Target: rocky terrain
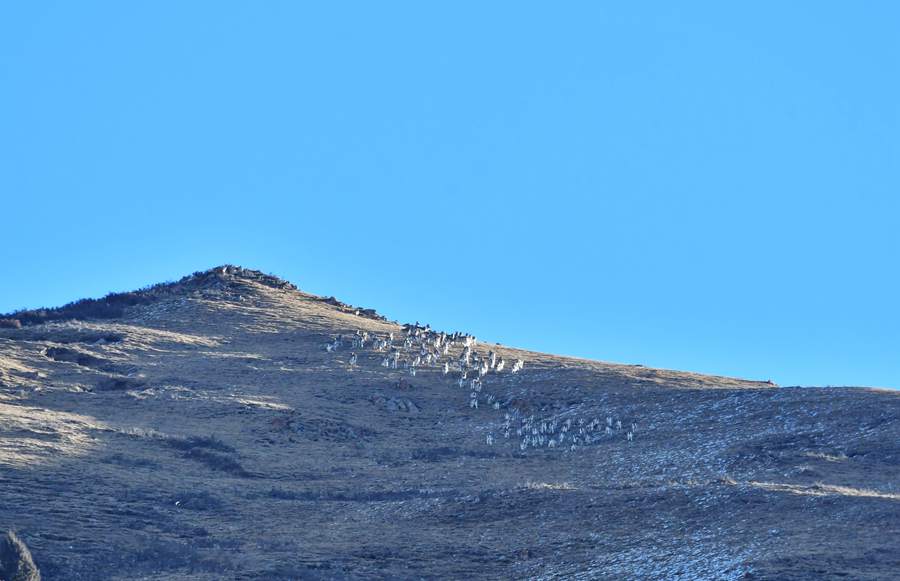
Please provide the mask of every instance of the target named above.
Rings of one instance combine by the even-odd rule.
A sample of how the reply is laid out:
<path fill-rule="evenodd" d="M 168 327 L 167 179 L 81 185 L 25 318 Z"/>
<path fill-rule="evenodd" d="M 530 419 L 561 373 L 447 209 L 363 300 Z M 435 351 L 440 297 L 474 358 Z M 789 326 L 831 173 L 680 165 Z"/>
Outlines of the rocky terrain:
<path fill-rule="evenodd" d="M 484 343 L 461 332 L 388 322 L 374 311 L 307 294 L 274 277 L 236 267 L 221 267 L 152 288 L 54 309 L 7 314 L 0 321 L 0 524 L 27 544 L 45 579 L 419 579 L 424 578 L 657 579 L 897 579 L 900 569 L 900 392 L 858 388 L 782 388 L 768 383 L 561 357 Z"/>

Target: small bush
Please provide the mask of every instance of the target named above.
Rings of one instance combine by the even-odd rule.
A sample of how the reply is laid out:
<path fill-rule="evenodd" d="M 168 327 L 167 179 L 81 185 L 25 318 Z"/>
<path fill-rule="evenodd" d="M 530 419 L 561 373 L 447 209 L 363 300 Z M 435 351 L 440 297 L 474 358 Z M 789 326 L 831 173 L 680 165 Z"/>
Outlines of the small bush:
<path fill-rule="evenodd" d="M 209 449 L 229 453 L 236 453 L 235 448 L 227 444 L 223 441 L 215 436 L 191 436 L 187 437 L 169 436 L 166 440 L 167 444 L 174 448 L 184 451 L 198 449 Z"/>
<path fill-rule="evenodd" d="M 115 319 L 123 317 L 127 307 L 150 304 L 162 297 L 180 291 L 218 286 L 223 282 L 236 278 L 255 281 L 271 288 L 290 290 L 297 290 L 296 286 L 277 277 L 260 272 L 231 265 L 225 265 L 205 271 L 196 272 L 177 281 L 160 283 L 135 291 L 108 294 L 104 297 L 96 299 L 81 299 L 56 308 L 43 308 L 17 311 L 6 315 L 0 314 L 0 319 L 18 319 L 21 325 L 36 325 L 53 321 L 96 319 Z"/>
<path fill-rule="evenodd" d="M 96 386 L 96 391 L 121 391 L 141 389 L 145 387 L 146 383 L 142 380 L 125 377 L 107 377 L 101 379 Z"/>
<path fill-rule="evenodd" d="M 15 318 L 0 318 L 0 328 L 4 328 L 19 329 L 23 326 L 20 320 Z"/>
<path fill-rule="evenodd" d="M 83 367 L 96 368 L 102 368 L 108 363 L 103 359 L 99 358 L 87 353 L 63 347 L 50 347 L 45 350 L 46 357 L 55 361 L 66 362 L 71 362 Z"/>
<path fill-rule="evenodd" d="M 280 488 L 272 487 L 268 493 L 268 496 L 273 499 L 282 500 L 314 500 L 318 498 L 318 496 L 310 492 L 305 491 L 303 492 L 296 492 Z"/>
<path fill-rule="evenodd" d="M 114 464 L 134 468 L 158 468 L 159 466 L 157 462 L 144 458 L 133 456 L 127 456 L 120 453 L 116 453 L 101 459 L 102 462 L 110 464 Z"/>
<path fill-rule="evenodd" d="M 3 320 L 18 320 L 20 325 L 35 325 L 54 321 L 96 319 L 116 319 L 124 316 L 126 307 L 152 303 L 155 299 L 152 287 L 142 291 L 119 293 L 111 293 L 100 299 L 81 299 L 56 308 L 45 308 L 17 311 L 7 316 Z"/>
<path fill-rule="evenodd" d="M 0 579 L 7 581 L 41 581 L 41 576 L 28 548 L 13 531 L 10 531 L 0 539 Z"/>
<path fill-rule="evenodd" d="M 200 448 L 195 448 L 185 452 L 183 457 L 203 464 L 211 469 L 228 473 L 237 476 L 246 477 L 250 475 L 237 460 L 227 455 Z"/>

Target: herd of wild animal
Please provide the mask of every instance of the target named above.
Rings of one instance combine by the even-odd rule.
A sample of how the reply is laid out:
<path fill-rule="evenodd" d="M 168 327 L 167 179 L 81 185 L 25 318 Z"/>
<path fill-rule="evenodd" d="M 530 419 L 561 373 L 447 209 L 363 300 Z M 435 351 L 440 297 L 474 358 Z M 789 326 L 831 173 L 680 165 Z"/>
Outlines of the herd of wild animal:
<path fill-rule="evenodd" d="M 637 428 L 636 420 L 623 425 L 623 420 L 612 415 L 590 418 L 555 417 L 539 418 L 532 414 L 526 415 L 499 396 L 488 391 L 492 377 L 499 377 L 507 367 L 507 361 L 493 350 L 479 350 L 477 338 L 469 334 L 439 332 L 418 323 L 403 325 L 403 337 L 395 337 L 394 333 L 378 334 L 358 330 L 351 336 L 336 335 L 323 346 L 328 353 L 335 353 L 347 348 L 351 350 L 347 362 L 349 371 L 361 364 L 359 352 L 369 351 L 381 355 L 381 366 L 414 376 L 423 371 L 437 372 L 450 378 L 453 383 L 464 392 L 469 391 L 469 409 L 477 410 L 483 407 L 496 411 L 504 411 L 503 421 L 498 427 L 505 441 L 511 439 L 514 432 L 519 441 L 519 449 L 524 452 L 529 448 L 559 449 L 571 452 L 609 438 L 623 437 L 628 442 L 633 441 Z M 516 359 L 509 368 L 508 373 L 514 375 L 522 371 L 525 365 L 523 359 Z M 485 443 L 492 446 L 500 439 L 490 432 L 485 435 Z"/>

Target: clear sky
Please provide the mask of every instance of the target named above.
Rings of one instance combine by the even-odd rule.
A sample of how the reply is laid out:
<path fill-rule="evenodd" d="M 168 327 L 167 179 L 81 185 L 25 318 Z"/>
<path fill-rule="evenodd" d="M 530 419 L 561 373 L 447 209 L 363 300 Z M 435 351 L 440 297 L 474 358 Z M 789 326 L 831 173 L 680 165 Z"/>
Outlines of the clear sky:
<path fill-rule="evenodd" d="M 548 352 L 777 381 L 783 385 L 900 385 L 900 2 L 837 2 L 234 2 L 216 1 L 7 2 L 0 13 L 0 311 L 57 304 L 170 279 L 226 262 L 273 272 L 308 290 L 372 308 L 400 321 L 419 320 L 447 330 L 467 330 L 487 339 Z"/>

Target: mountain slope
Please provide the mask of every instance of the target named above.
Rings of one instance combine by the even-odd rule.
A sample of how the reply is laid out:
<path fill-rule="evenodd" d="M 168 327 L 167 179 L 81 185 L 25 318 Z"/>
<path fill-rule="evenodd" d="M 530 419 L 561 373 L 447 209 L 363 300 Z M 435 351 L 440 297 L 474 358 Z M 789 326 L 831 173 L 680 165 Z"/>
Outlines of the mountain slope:
<path fill-rule="evenodd" d="M 493 344 L 472 346 L 465 384 L 460 387 L 458 364 L 468 339 L 386 321 L 376 313 L 304 293 L 276 278 L 236 267 L 220 267 L 171 283 L 56 310 L 7 315 L 0 337 L 0 525 L 19 530 L 47 579 L 252 579 L 473 577 L 731 579 L 892 578 L 900 566 L 900 427 L 900 400 L 895 392 L 863 389 L 785 389 L 758 382 L 552 356 Z M 503 370 L 489 369 L 478 387 L 471 384 L 492 351 L 505 362 Z"/>

